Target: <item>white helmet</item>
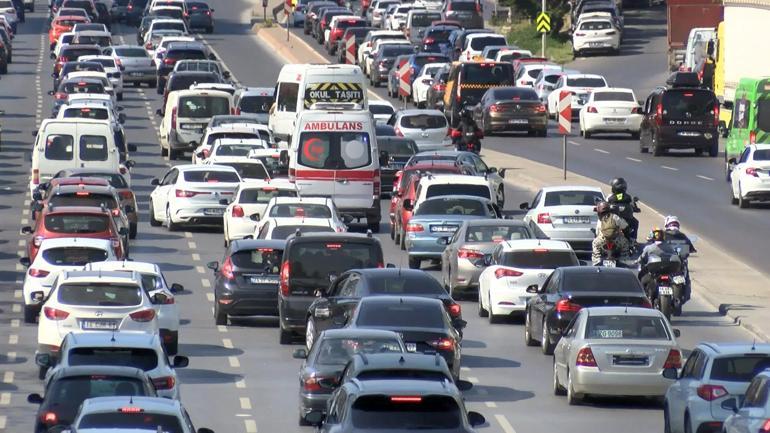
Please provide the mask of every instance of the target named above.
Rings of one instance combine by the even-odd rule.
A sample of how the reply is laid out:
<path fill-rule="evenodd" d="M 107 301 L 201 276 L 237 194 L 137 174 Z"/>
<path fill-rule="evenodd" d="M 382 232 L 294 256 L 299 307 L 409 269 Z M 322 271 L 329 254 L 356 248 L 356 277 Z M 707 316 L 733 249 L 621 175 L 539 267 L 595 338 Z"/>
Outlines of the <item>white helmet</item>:
<path fill-rule="evenodd" d="M 679 218 L 675 216 L 670 215 L 665 217 L 664 222 L 664 226 L 666 230 L 676 232 L 680 230 L 680 223 Z"/>

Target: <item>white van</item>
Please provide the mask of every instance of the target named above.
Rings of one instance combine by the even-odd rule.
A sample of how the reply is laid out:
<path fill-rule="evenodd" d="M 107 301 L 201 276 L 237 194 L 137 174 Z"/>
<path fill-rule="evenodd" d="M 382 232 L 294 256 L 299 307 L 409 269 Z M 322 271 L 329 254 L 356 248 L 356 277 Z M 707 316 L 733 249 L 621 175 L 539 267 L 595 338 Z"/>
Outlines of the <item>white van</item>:
<path fill-rule="evenodd" d="M 295 183 L 300 196 L 331 196 L 340 212 L 356 218 L 365 218 L 369 229 L 378 232 L 381 217 L 380 206 L 381 181 L 380 172 L 381 160 L 389 156 L 380 154 L 377 144 L 373 119 L 368 110 L 350 110 L 322 109 L 299 112 L 296 129 L 293 133 L 289 151 L 289 181 Z"/>
<path fill-rule="evenodd" d="M 298 113 L 309 108 L 316 103 L 354 103 L 367 110 L 367 90 L 364 77 L 360 67 L 353 65 L 337 64 L 333 65 L 325 64 L 287 64 L 282 68 L 277 81 L 275 93 L 275 104 L 271 107 L 269 115 L 269 126 L 277 138 L 288 143 L 291 139 Z"/>
<path fill-rule="evenodd" d="M 167 156 L 174 161 L 186 151 L 193 151 L 200 143 L 211 117 L 218 115 L 225 115 L 232 114 L 232 96 L 227 92 L 215 90 L 180 90 L 169 93 L 164 111 L 165 115 L 158 110 L 156 114 L 163 117 L 159 128 L 161 151 L 161 156 Z"/>
<path fill-rule="evenodd" d="M 42 122 L 37 133 L 34 147 L 32 153 L 32 175 L 30 185 L 30 192 L 34 191 L 40 183 L 47 182 L 58 172 L 65 169 L 87 168 L 95 170 L 102 169 L 114 172 L 125 171 L 125 167 L 121 168 L 119 152 L 116 146 L 111 122 L 107 120 L 79 119 L 47 119 Z"/>

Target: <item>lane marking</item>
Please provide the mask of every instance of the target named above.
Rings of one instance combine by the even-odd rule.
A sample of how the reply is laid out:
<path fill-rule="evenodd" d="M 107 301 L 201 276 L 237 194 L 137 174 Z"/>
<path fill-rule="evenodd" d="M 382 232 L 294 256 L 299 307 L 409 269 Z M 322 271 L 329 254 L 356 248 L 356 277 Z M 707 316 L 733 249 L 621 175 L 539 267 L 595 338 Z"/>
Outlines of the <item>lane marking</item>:
<path fill-rule="evenodd" d="M 0 405 L 10 405 L 11 395 L 9 392 L 5 392 L 1 394 L 0 395 Z"/>
<path fill-rule="evenodd" d="M 708 181 L 712 181 L 715 179 L 706 176 L 700 175 L 696 175 L 696 177 L 697 177 L 704 180 Z"/>
<path fill-rule="evenodd" d="M 475 377 L 467 377 L 467 380 L 472 383 L 475 384 L 479 383 L 479 379 Z"/>
<path fill-rule="evenodd" d="M 22 290 L 17 289 L 17 290 L 14 291 L 14 298 L 21 298 L 22 296 Z"/>
<path fill-rule="evenodd" d="M 224 325 L 217 325 L 217 327 L 218 331 L 224 333 L 228 332 L 227 329 L 228 328 Z"/>
<path fill-rule="evenodd" d="M 485 402 L 485 405 L 489 408 L 497 408 L 497 407 L 496 403 L 492 402 Z"/>
<path fill-rule="evenodd" d="M 470 368 L 465 366 L 461 366 L 459 371 L 468 372 L 472 370 Z"/>
<path fill-rule="evenodd" d="M 206 272 L 204 267 L 202 266 L 196 266 L 196 271 L 199 273 L 204 274 Z"/>
<path fill-rule="evenodd" d="M 15 373 L 12 371 L 6 371 L 3 376 L 3 383 L 10 384 L 12 384 L 14 380 Z"/>
<path fill-rule="evenodd" d="M 238 368 L 240 367 L 240 363 L 237 357 L 233 356 L 229 356 L 228 359 L 229 365 L 234 368 Z"/>
<path fill-rule="evenodd" d="M 252 419 L 245 419 L 244 422 L 245 428 L 247 433 L 257 433 L 258 431 L 256 422 Z"/>
<path fill-rule="evenodd" d="M 673 171 L 678 171 L 678 168 L 676 168 L 664 165 L 659 166 L 664 169 L 670 170 Z"/>
<path fill-rule="evenodd" d="M 209 280 L 207 279 L 201 279 L 201 284 L 203 287 L 210 288 L 211 286 L 211 284 Z"/>
<path fill-rule="evenodd" d="M 189 242 L 188 243 L 188 247 L 191 249 L 197 249 L 197 244 L 195 242 L 191 241 Z"/>
<path fill-rule="evenodd" d="M 516 433 L 516 431 L 504 415 L 500 414 L 495 414 L 494 416 L 497 421 L 498 422 L 505 433 Z"/>
<path fill-rule="evenodd" d="M 246 388 L 246 384 L 244 379 L 239 379 L 241 380 L 236 381 L 235 386 L 240 389 L 244 389 Z"/>
<path fill-rule="evenodd" d="M 627 157 L 624 159 L 629 160 L 635 162 L 642 162 L 642 160 L 635 158 L 631 157 Z"/>
<path fill-rule="evenodd" d="M 193 253 L 191 254 L 193 261 L 200 261 L 200 255 L 196 253 Z"/>
<path fill-rule="evenodd" d="M 20 320 L 18 319 L 12 319 L 10 323 L 11 327 L 14 328 L 18 328 L 20 325 Z"/>
<path fill-rule="evenodd" d="M 18 246 L 22 247 L 26 245 L 26 244 L 25 240 L 21 239 L 18 242 Z"/>
<path fill-rule="evenodd" d="M 249 398 L 247 397 L 241 397 L 239 398 L 240 402 L 240 405 L 242 410 L 251 410 L 252 408 L 251 402 Z"/>
<path fill-rule="evenodd" d="M 227 348 L 228 349 L 233 349 L 234 347 L 231 339 L 225 338 L 222 340 L 223 347 Z"/>
<path fill-rule="evenodd" d="M 215 297 L 213 293 L 209 292 L 210 293 L 206 293 L 206 296 L 209 302 L 214 302 Z"/>
<path fill-rule="evenodd" d="M 7 357 L 8 362 L 11 363 L 15 362 L 16 361 L 17 353 L 15 352 L 8 352 Z"/>
<path fill-rule="evenodd" d="M 569 140 L 568 143 L 576 146 L 581 146 L 581 143 L 571 140 Z"/>
<path fill-rule="evenodd" d="M 10 345 L 14 345 L 18 344 L 19 338 L 20 337 L 16 334 L 11 334 L 10 336 L 9 334 L 8 343 Z"/>
<path fill-rule="evenodd" d="M 611 153 L 607 151 L 602 149 L 596 148 L 593 149 L 593 150 L 600 153 L 606 154 L 610 154 Z"/>
<path fill-rule="evenodd" d="M 16 313 L 21 312 L 22 308 L 21 309 L 21 304 L 13 304 L 12 307 L 12 312 Z"/>
<path fill-rule="evenodd" d="M 7 417 L 4 415 L 0 415 L 0 430 L 6 429 L 5 428 L 7 423 Z"/>

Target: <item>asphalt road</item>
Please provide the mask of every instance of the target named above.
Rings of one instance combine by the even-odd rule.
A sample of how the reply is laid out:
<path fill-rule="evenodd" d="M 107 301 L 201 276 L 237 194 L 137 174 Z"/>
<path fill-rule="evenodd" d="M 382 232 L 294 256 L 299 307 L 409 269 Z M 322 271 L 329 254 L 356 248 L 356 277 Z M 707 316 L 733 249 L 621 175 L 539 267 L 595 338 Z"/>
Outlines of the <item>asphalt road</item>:
<path fill-rule="evenodd" d="M 297 426 L 297 362 L 290 357 L 293 346 L 279 346 L 275 319 L 247 320 L 225 327 L 215 327 L 211 311 L 213 295 L 207 261 L 221 260 L 222 236 L 218 230 L 169 231 L 148 226 L 147 211 L 150 180 L 163 174 L 168 164 L 159 154 L 154 112 L 160 103 L 155 90 L 126 88 L 123 104 L 127 115 L 126 130 L 130 142 L 137 145 L 133 183 L 142 213 L 138 236 L 131 249 L 134 260 L 158 262 L 169 281 L 183 284 L 187 290 L 176 298 L 182 313 L 180 354 L 191 356 L 190 367 L 179 370 L 183 400 L 197 427 L 210 427 L 219 433 L 311 432 Z M 47 38 L 41 36 L 45 23 L 41 13 L 29 14 L 14 43 L 15 61 L 0 82 L 0 108 L 5 110 L 0 158 L 0 381 L 0 432 L 24 433 L 32 430 L 36 408 L 25 401 L 27 393 L 43 391 L 33 362 L 37 326 L 21 324 L 21 282 L 24 270 L 16 263 L 24 244 L 18 229 L 28 222 L 27 187 L 31 133 L 50 110 L 51 98 L 44 93 L 50 88 L 51 62 L 48 58 Z M 476 316 L 476 303 L 462 302 L 468 327 L 465 333 L 462 376 L 476 384 L 466 396 L 470 408 L 485 413 L 489 424 L 479 432 L 499 433 L 561 431 L 592 433 L 598 429 L 628 433 L 662 431 L 662 412 L 649 401 L 606 399 L 593 401 L 583 407 L 571 407 L 551 393 L 551 361 L 534 348 L 524 347 L 520 323 L 491 325 Z M 704 220 L 720 217 L 719 209 L 728 208 L 724 193 L 718 192 L 716 204 L 704 201 L 711 191 L 724 186 L 695 178 L 695 172 L 718 178 L 716 160 L 672 158 L 625 163 L 620 147 L 633 154 L 633 142 L 596 140 L 588 144 L 578 140 L 580 147 L 571 147 L 571 169 L 601 178 L 610 177 L 611 169 L 622 169 L 634 187 L 634 191 L 657 208 L 675 210 L 691 225 L 698 223 L 695 214 L 703 211 L 705 231 L 714 231 L 713 224 Z M 281 63 L 249 33 L 243 13 L 251 7 L 237 1 L 212 1 L 217 11 L 217 32 L 204 37 L 243 85 L 273 86 Z M 749 340 L 749 335 L 697 302 L 689 303 L 685 315 L 673 322 L 682 332 L 681 344 L 688 350 L 700 341 Z M 546 161 L 558 157 L 558 140 L 494 139 L 484 144 Z M 381 238 L 388 263 L 405 264 L 405 256 L 394 247 L 383 224 Z M 135 30 L 117 25 L 113 32 L 132 42 Z M 527 199 L 526 194 L 515 192 L 508 195 L 511 205 Z M 748 238 L 750 232 L 735 229 L 731 239 Z M 689 199 L 688 203 L 669 203 L 676 194 Z M 733 219 L 748 218 L 762 211 L 751 211 Z M 654 168 L 667 163 L 680 171 Z M 656 202 L 655 191 L 669 191 Z M 603 149 L 612 155 L 595 152 L 594 147 Z M 38 11 L 44 10 L 43 2 L 38 2 Z M 692 168 L 704 164 L 701 172 Z"/>

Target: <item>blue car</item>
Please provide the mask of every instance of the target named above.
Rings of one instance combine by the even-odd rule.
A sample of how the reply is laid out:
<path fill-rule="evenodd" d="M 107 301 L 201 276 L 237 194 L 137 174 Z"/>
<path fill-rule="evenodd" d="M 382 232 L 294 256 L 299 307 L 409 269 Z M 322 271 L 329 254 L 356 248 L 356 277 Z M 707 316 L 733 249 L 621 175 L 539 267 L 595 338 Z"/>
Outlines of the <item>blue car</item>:
<path fill-rule="evenodd" d="M 501 218 L 499 207 L 490 200 L 476 196 L 457 195 L 434 196 L 418 204 L 405 230 L 406 237 L 405 244 L 408 253 L 409 267 L 413 269 L 419 269 L 423 260 L 440 260 L 448 240 L 465 221 L 495 218 Z"/>

